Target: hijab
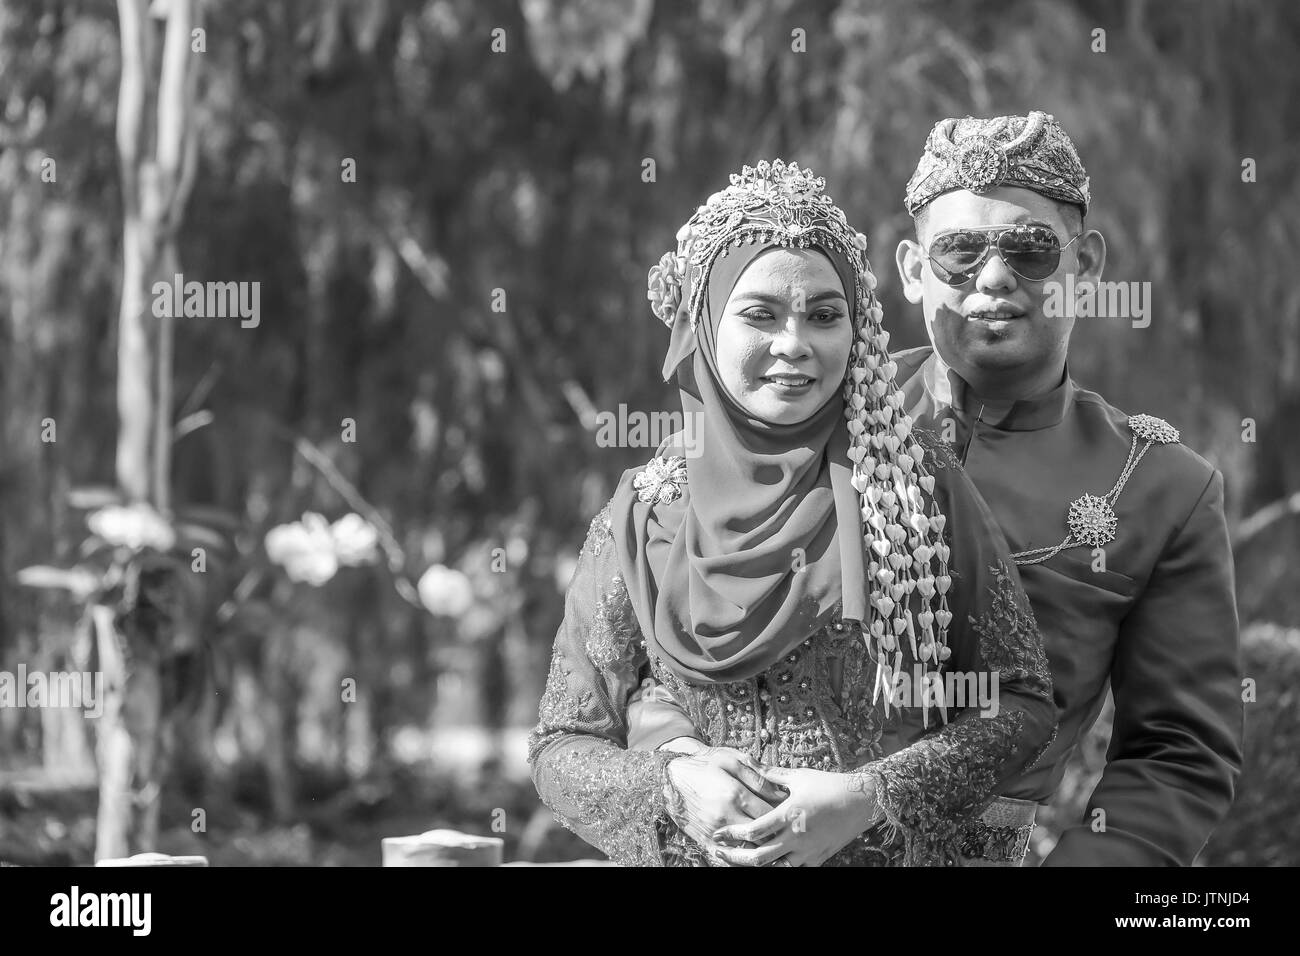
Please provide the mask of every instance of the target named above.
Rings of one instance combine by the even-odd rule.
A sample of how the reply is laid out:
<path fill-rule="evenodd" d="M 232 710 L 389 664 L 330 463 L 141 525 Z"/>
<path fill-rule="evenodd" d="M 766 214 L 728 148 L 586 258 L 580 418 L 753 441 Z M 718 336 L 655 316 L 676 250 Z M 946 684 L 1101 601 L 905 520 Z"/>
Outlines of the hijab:
<path fill-rule="evenodd" d="M 684 412 L 698 423 L 698 457 L 685 457 L 686 480 L 677 484 L 678 497 L 668 502 L 639 493 L 635 468 L 625 473 L 612 502 L 611 516 L 617 556 L 637 620 L 653 653 L 677 675 L 696 684 L 745 680 L 765 671 L 839 613 L 845 618 L 863 620 L 866 614 L 865 545 L 850 461 L 844 390 L 839 389 L 805 421 L 774 425 L 747 412 L 720 381 L 717 353 L 718 331 L 725 305 L 742 273 L 758 256 L 782 243 L 755 241 L 726 250 L 696 282 L 704 284 L 699 322 L 675 321 L 664 369 L 665 380 L 675 375 Z M 812 246 L 832 263 L 852 307 L 855 339 L 862 322 L 857 269 L 840 250 Z M 670 443 L 663 454 L 682 453 Z"/>

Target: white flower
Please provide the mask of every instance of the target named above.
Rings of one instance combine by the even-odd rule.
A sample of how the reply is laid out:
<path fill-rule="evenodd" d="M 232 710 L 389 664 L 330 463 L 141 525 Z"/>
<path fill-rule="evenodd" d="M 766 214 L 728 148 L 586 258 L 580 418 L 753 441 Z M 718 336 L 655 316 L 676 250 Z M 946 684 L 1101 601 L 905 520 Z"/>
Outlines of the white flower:
<path fill-rule="evenodd" d="M 329 581 L 337 572 L 339 564 L 330 527 L 321 515 L 309 512 L 304 515 L 301 521 L 275 527 L 268 532 L 264 542 L 268 556 L 272 562 L 283 567 L 291 580 L 303 582 L 318 587 Z"/>
<path fill-rule="evenodd" d="M 339 564 L 346 566 L 359 566 L 370 563 L 375 560 L 378 541 L 378 531 L 357 513 L 350 513 L 335 521 L 331 528 L 333 547 Z"/>
<path fill-rule="evenodd" d="M 466 575 L 459 571 L 439 564 L 430 567 L 421 577 L 417 585 L 418 593 L 423 604 L 432 614 L 458 617 L 464 614 L 473 604 L 473 592 L 471 583 Z"/>
<path fill-rule="evenodd" d="M 505 550 L 505 557 L 510 566 L 517 567 L 526 563 L 530 551 L 528 539 L 516 533 L 507 543 Z"/>
<path fill-rule="evenodd" d="M 176 538 L 173 528 L 154 508 L 146 503 L 137 503 L 127 506 L 108 506 L 89 515 L 86 521 L 90 530 L 111 545 L 128 547 L 137 550 L 147 546 L 163 552 L 174 546 Z"/>

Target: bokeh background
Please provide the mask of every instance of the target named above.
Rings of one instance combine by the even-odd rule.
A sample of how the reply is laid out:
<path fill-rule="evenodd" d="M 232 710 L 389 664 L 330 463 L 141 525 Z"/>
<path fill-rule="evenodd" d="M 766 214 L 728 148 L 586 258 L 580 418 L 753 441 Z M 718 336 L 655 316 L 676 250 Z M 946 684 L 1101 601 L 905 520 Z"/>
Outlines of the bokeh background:
<path fill-rule="evenodd" d="M 1247 672 L 1258 684 L 1247 714 L 1247 766 L 1234 812 L 1201 857 L 1210 864 L 1300 864 L 1300 577 L 1300 284 L 1300 6 L 1287 2 L 868 2 L 600 0 L 153 0 L 5 0 L 0 26 L 0 670 L 95 670 L 111 642 L 125 649 L 126 699 L 154 700 L 153 717 L 125 728 L 158 744 L 157 755 L 128 768 L 140 799 L 129 848 L 206 854 L 213 863 L 377 864 L 380 839 L 442 826 L 505 837 L 507 860 L 552 860 L 597 855 L 552 822 L 527 781 L 523 736 L 535 717 L 566 584 L 590 519 L 647 449 L 598 446 L 598 413 L 675 408 L 675 394 L 657 379 L 667 332 L 648 312 L 644 278 L 690 212 L 744 163 L 778 156 L 812 167 L 870 242 L 895 345 L 923 343 L 919 312 L 902 299 L 890 262 L 909 225 L 902 190 L 936 118 L 1047 109 L 1072 133 L 1092 180 L 1095 225 L 1109 241 L 1108 279 L 1152 282 L 1152 324 L 1081 319 L 1073 337 L 1071 373 L 1121 407 L 1166 418 L 1226 475 Z M 0 708 L 0 861 L 88 864 L 96 855 L 99 774 L 94 723 L 68 709 Z M 141 317 L 142 287 L 178 271 L 193 280 L 260 283 L 260 323 L 246 329 L 236 317 Z M 1040 854 L 1081 810 L 1102 763 L 1109 718 L 1104 715 L 1034 837 Z M 184 16 L 203 42 L 169 46 L 165 31 Z"/>

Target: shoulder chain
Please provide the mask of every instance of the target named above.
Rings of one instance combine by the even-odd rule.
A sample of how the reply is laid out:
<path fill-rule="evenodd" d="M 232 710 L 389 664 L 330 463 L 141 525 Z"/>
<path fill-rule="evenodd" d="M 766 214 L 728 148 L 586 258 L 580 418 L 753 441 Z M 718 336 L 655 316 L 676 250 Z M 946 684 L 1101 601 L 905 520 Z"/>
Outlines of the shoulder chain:
<path fill-rule="evenodd" d="M 1179 431 L 1164 420 L 1148 415 L 1134 415 L 1127 420 L 1133 435 L 1126 462 L 1117 480 L 1110 490 L 1103 496 L 1085 494 L 1071 503 L 1067 516 L 1068 533 L 1060 543 L 1054 546 L 1016 552 L 1011 556 L 1019 567 L 1048 561 L 1064 550 L 1081 546 L 1096 548 L 1106 545 L 1117 536 L 1118 522 L 1114 508 L 1127 482 L 1146 453 L 1154 443 L 1167 444 L 1179 441 Z"/>

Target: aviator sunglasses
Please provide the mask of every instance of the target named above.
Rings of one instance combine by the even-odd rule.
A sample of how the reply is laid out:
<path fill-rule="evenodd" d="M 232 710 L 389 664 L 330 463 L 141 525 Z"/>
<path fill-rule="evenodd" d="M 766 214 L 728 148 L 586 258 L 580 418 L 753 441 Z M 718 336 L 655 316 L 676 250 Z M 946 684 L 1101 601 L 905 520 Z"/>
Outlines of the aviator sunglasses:
<path fill-rule="evenodd" d="M 959 286 L 971 280 L 983 267 L 994 246 L 1006 265 L 1017 275 L 1026 280 L 1039 281 L 1050 277 L 1058 267 L 1062 250 L 1074 242 L 1082 233 L 1076 234 L 1063 247 L 1055 232 L 1048 227 L 1033 225 L 1014 225 L 972 228 L 951 231 L 936 236 L 929 245 L 928 256 L 937 277 L 950 286 Z"/>

